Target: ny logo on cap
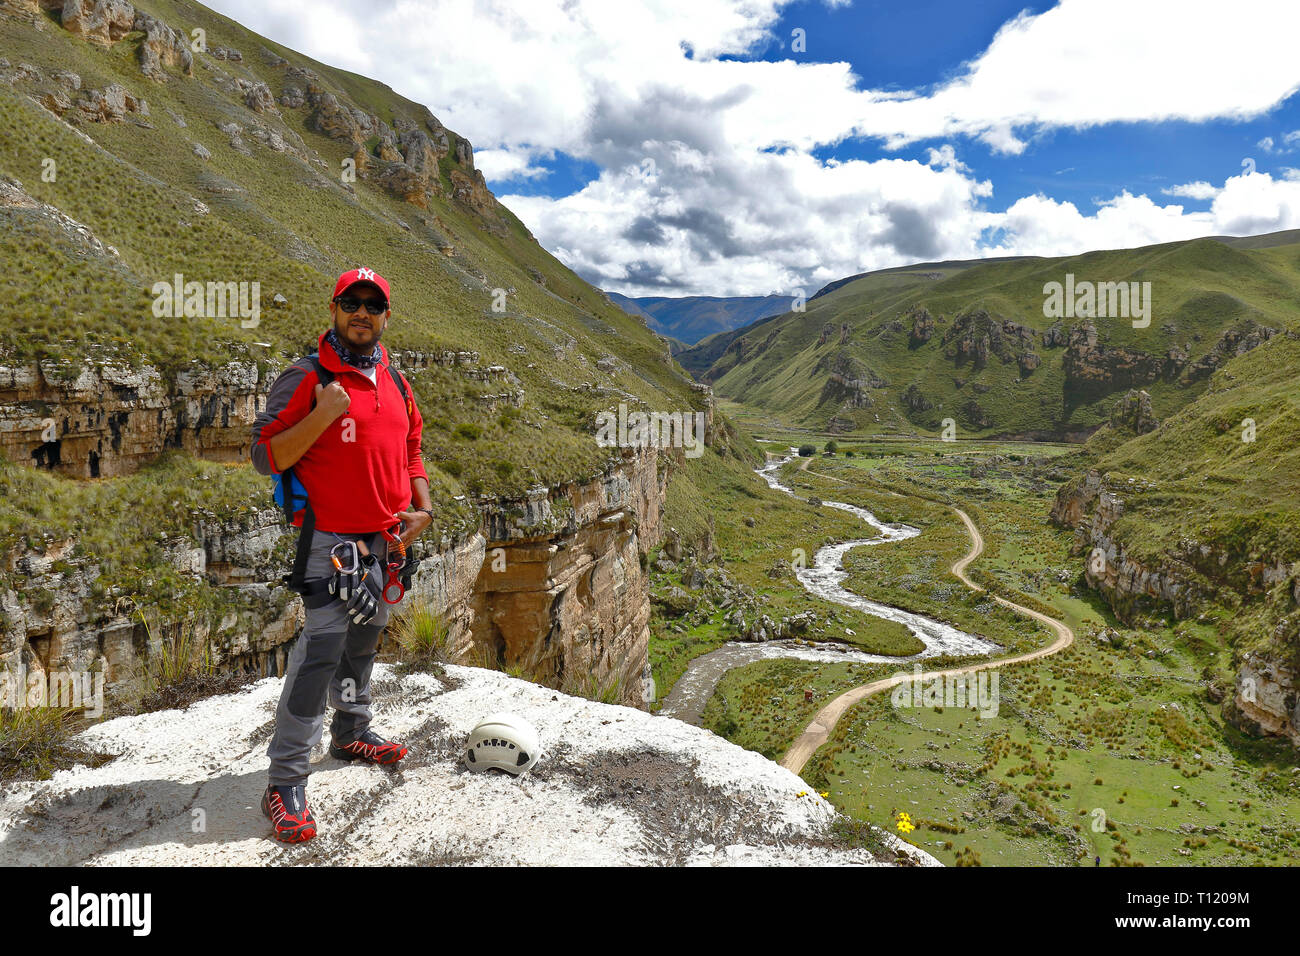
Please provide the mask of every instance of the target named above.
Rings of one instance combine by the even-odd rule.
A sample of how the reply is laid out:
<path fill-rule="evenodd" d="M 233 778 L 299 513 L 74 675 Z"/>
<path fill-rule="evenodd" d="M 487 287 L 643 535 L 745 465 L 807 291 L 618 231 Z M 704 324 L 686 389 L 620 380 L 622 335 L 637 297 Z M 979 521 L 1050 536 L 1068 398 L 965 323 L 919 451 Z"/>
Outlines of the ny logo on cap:
<path fill-rule="evenodd" d="M 373 280 L 376 274 L 371 270 L 367 268 L 360 268 L 358 271 L 358 276 L 360 280 Z"/>

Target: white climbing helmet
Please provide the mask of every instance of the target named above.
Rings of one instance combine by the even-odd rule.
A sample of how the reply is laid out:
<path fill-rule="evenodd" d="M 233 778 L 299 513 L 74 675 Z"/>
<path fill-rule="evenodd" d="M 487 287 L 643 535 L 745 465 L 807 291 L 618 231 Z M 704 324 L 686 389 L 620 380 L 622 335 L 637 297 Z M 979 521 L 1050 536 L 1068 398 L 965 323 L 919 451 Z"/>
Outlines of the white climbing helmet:
<path fill-rule="evenodd" d="M 515 775 L 521 775 L 533 767 L 541 755 L 540 738 L 531 723 L 516 715 L 499 712 L 484 719 L 470 732 L 464 760 L 468 768 L 474 771 L 483 771 L 494 767 Z"/>

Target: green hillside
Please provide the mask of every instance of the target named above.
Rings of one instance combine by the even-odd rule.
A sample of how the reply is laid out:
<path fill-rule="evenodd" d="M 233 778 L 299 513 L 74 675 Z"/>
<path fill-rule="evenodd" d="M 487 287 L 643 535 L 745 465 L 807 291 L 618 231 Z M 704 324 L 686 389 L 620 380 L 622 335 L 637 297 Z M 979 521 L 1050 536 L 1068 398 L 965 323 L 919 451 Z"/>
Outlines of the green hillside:
<path fill-rule="evenodd" d="M 139 7 L 187 37 L 196 27 L 206 30 L 207 51 L 193 54 L 192 76 L 173 66 L 147 77 L 140 68 L 145 33 L 135 29 L 107 47 L 60 29 L 58 12 L 30 10 L 0 15 L 0 52 L 10 73 L 22 62 L 35 68 L 0 86 L 0 175 L 20 184 L 0 206 L 0 251 L 10 265 L 0 283 L 12 305 L 1 362 L 88 357 L 157 366 L 168 378 L 194 360 L 214 363 L 249 355 L 271 371 L 311 349 L 328 320 L 327 302 L 336 274 L 361 263 L 381 271 L 392 283 L 394 312 L 384 343 L 392 350 L 479 352 L 478 366 L 516 377 L 524 398 L 518 408 L 492 401 L 500 382 L 478 382 L 435 364 L 412 378 L 425 418 L 425 457 L 445 468 L 449 492 L 518 492 L 537 483 L 590 475 L 609 454 L 591 439 L 595 411 L 629 400 L 663 410 L 690 406 L 689 381 L 654 335 L 544 251 L 517 218 L 487 193 L 468 144 L 416 104 L 375 81 L 326 66 L 272 43 L 196 3 L 152 0 Z M 255 329 L 226 318 L 155 318 L 150 289 L 177 273 L 201 282 L 260 282 L 262 313 Z M 148 106 L 107 122 L 88 121 L 78 104 L 115 83 Z M 342 109 L 286 104 L 285 94 L 315 84 Z M 347 117 L 368 114 L 381 123 L 360 145 L 351 140 Z M 251 108 L 261 83 L 275 102 Z M 354 184 L 341 175 L 346 159 L 357 163 Z M 75 221 L 70 227 L 38 204 L 43 202 Z M 52 182 L 42 176 L 48 159 L 56 164 Z M 446 149 L 422 145 L 445 134 Z M 80 90 L 72 89 L 65 72 L 76 73 Z"/>
<path fill-rule="evenodd" d="M 867 274 L 810 299 L 804 313 L 790 313 L 704 342 L 678 357 L 684 366 L 711 383 L 722 397 L 778 415 L 791 423 L 819 430 L 874 433 L 938 432 L 950 418 L 963 437 L 1014 435 L 1029 437 L 1082 437 L 1107 419 L 1116 396 L 1133 386 L 1150 391 L 1157 416 L 1164 417 L 1198 396 L 1215 367 L 1277 332 L 1294 327 L 1300 308 L 1300 245 L 1203 239 L 1054 259 L 1026 258 L 987 263 L 967 263 Z M 1067 274 L 1092 283 L 1150 283 L 1150 325 L 1137 329 L 1130 318 L 1045 317 L 1045 283 L 1064 283 Z"/>
<path fill-rule="evenodd" d="M 1219 370 L 1199 398 L 1146 434 L 1132 435 L 1105 425 L 1084 448 L 1095 458 L 1091 465 L 1120 496 L 1123 511 L 1109 531 L 1133 559 L 1174 576 L 1198 594 L 1197 610 L 1213 612 L 1228 644 L 1240 651 L 1278 639 L 1289 643 L 1291 654 L 1299 648 L 1300 620 L 1291 591 L 1295 581 L 1291 566 L 1300 559 L 1300 402 L 1295 385 L 1300 369 L 1300 340 L 1281 335 Z M 1264 571 L 1281 568 L 1281 581 L 1266 580 Z M 1079 487 L 1080 477 L 1062 491 L 1065 496 Z"/>

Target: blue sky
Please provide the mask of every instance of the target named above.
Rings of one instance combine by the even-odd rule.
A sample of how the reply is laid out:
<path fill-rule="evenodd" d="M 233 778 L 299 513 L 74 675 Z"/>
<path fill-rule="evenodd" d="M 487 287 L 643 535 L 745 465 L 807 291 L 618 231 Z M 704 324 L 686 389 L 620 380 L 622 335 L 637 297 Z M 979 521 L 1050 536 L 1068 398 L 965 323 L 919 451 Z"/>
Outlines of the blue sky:
<path fill-rule="evenodd" d="M 841 275 L 926 259 L 1011 254 L 1057 255 L 1222 233 L 1245 234 L 1300 227 L 1300 60 L 1291 48 L 1300 29 L 1300 4 L 1278 0 L 1066 0 L 1050 3 L 851 0 L 781 3 L 776 0 L 660 0 L 654 4 L 597 0 L 333 0 L 306 24 L 288 0 L 217 0 L 217 9 L 309 55 L 378 78 L 427 105 L 451 128 L 470 137 L 490 186 L 552 252 L 593 283 L 629 294 L 758 294 L 813 289 Z M 804 50 L 792 49 L 794 31 L 802 31 Z M 342 48 L 329 38 L 355 36 Z"/>

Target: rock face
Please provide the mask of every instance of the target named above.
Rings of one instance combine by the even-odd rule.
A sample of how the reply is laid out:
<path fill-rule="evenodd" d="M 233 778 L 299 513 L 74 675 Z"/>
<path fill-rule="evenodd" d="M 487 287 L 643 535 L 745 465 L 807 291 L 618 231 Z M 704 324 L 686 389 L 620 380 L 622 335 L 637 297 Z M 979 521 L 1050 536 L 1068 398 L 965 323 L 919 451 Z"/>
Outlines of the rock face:
<path fill-rule="evenodd" d="M 552 686 L 575 681 L 584 688 L 589 677 L 604 689 L 618 686 L 622 702 L 641 704 L 640 678 L 646 666 L 649 635 L 649 588 L 643 565 L 644 555 L 659 542 L 666 476 L 659 473 L 656 448 L 631 453 L 610 472 L 596 480 L 542 489 L 525 500 L 494 503 L 485 513 L 487 552 L 474 595 L 472 632 L 463 651 L 473 659 L 486 653 L 506 667 L 521 667 Z"/>
<path fill-rule="evenodd" d="M 928 311 L 922 308 L 912 313 L 913 321 L 909 339 L 909 347 L 915 348 L 929 341 L 935 330 L 935 319 Z"/>
<path fill-rule="evenodd" d="M 1138 387 L 1175 376 L 1179 370 L 1168 363 L 1166 359 L 1136 350 L 1119 347 L 1111 348 L 1100 344 L 1097 329 L 1089 319 L 1069 330 L 1067 347 L 1063 358 L 1067 395 L 1084 400 L 1090 400 L 1117 389 Z"/>
<path fill-rule="evenodd" d="M 131 29 L 145 33 L 139 49 L 139 59 L 141 71 L 152 78 L 161 80 L 166 78 L 164 67 L 178 70 L 185 75 L 193 75 L 193 57 L 183 36 L 161 20 L 137 11 Z"/>
<path fill-rule="evenodd" d="M 300 598 L 282 586 L 281 575 L 287 570 L 297 534 L 286 529 L 278 507 L 262 507 L 225 519 L 202 511 L 191 514 L 193 533 L 158 542 L 164 562 L 184 577 L 209 587 L 220 608 L 216 615 L 192 613 L 170 618 L 147 609 L 153 626 L 147 626 L 128 603 L 117 602 L 114 592 L 100 593 L 94 584 L 100 573 L 97 557 L 78 554 L 73 540 L 47 540 L 42 546 L 4 555 L 4 569 L 24 581 L 23 591 L 0 589 L 0 607 L 6 623 L 0 635 L 0 684 L 5 672 L 35 674 L 102 669 L 110 697 L 129 700 L 149 659 L 156 657 L 164 639 L 187 635 L 198 647 L 207 647 L 218 670 L 266 677 L 283 673 L 288 655 L 305 619 Z M 423 557 L 411 582 L 413 597 L 429 601 L 433 610 L 447 622 L 453 640 L 466 634 L 470 626 L 473 589 L 483 560 L 484 540 L 478 533 L 444 541 Z M 51 601 L 39 601 L 40 594 L 54 595 Z"/>
<path fill-rule="evenodd" d="M 58 363 L 48 359 L 36 365 L 0 367 L 0 447 L 10 460 L 31 463 L 77 477 L 92 478 L 131 473 L 166 449 L 183 448 L 205 458 L 223 461 L 242 460 L 250 429 L 270 383 L 260 379 L 255 363 L 240 360 L 218 368 L 195 366 L 177 375 L 173 386 L 168 386 L 154 367 L 129 367 L 112 362 Z"/>
<path fill-rule="evenodd" d="M 1067 347 L 1063 357 L 1063 365 L 1066 376 L 1067 397 L 1088 401 L 1119 389 L 1138 388 L 1161 381 L 1177 381 L 1188 384 L 1204 379 L 1225 362 L 1258 346 L 1277 334 L 1277 330 L 1246 320 L 1225 331 L 1205 355 L 1189 366 L 1187 348 L 1174 345 L 1162 356 L 1122 347 L 1110 347 L 1100 344 L 1097 329 L 1089 319 L 1069 329 Z"/>
<path fill-rule="evenodd" d="M 107 46 L 117 42 L 133 29 L 135 14 L 134 6 L 124 0 L 66 0 L 61 11 L 63 28 L 74 35 L 91 42 Z"/>
<path fill-rule="evenodd" d="M 216 523 L 195 514 L 196 534 L 158 542 L 165 563 L 184 575 L 212 580 L 228 587 L 219 615 L 192 615 L 155 621 L 151 630 L 130 608 L 116 603 L 114 593 L 98 594 L 94 584 L 100 572 L 97 558 L 77 554 L 74 540 L 47 540 L 43 546 L 3 556 L 6 569 L 25 583 L 22 590 L 0 589 L 0 605 L 7 623 L 0 635 L 0 675 L 102 670 L 110 697 L 129 697 L 136 688 L 146 659 L 158 653 L 162 641 L 186 633 L 201 646 L 210 643 L 215 663 L 222 669 L 266 676 L 282 673 L 286 655 L 302 622 L 302 607 L 295 595 L 264 582 L 278 579 L 283 558 L 278 510 L 255 511 L 237 522 Z M 42 602 L 40 594 L 53 596 Z"/>
<path fill-rule="evenodd" d="M 1022 360 L 1022 356 L 1033 350 L 1034 330 L 1011 320 L 998 320 L 982 309 L 958 315 L 941 338 L 945 356 L 958 367 L 968 365 L 976 372 L 987 366 L 990 354 L 1004 364 Z"/>
<path fill-rule="evenodd" d="M 860 360 L 844 351 L 837 350 L 820 359 L 814 371 L 828 373 L 827 380 L 818 401 L 819 405 L 830 402 L 840 406 L 842 411 L 869 407 L 873 404 L 868 390 L 885 387 L 888 383 Z"/>
<path fill-rule="evenodd" d="M 1062 487 L 1052 508 L 1051 519 L 1055 524 L 1076 530 L 1076 550 L 1085 557 L 1085 578 L 1090 586 L 1101 592 L 1121 620 L 1130 620 L 1138 613 L 1164 606 L 1171 607 L 1178 618 L 1190 617 L 1200 594 L 1201 583 L 1193 569 L 1171 558 L 1167 565 L 1151 567 L 1128 554 L 1124 544 L 1113 536 L 1112 528 L 1125 511 L 1125 502 L 1119 490 L 1111 487 L 1100 472 L 1091 469 L 1082 480 Z"/>
<path fill-rule="evenodd" d="M 1125 510 L 1124 491 L 1113 486 L 1102 473 L 1091 469 L 1081 481 L 1066 485 L 1059 492 L 1051 513 L 1052 522 L 1076 529 L 1076 551 L 1084 557 L 1084 576 L 1089 585 L 1098 590 L 1120 619 L 1129 622 L 1143 612 L 1172 610 L 1176 619 L 1192 618 L 1216 590 L 1229 591 L 1238 596 L 1256 599 L 1280 583 L 1288 583 L 1292 605 L 1300 604 L 1300 565 L 1291 566 L 1279 561 L 1245 560 L 1241 554 L 1230 554 L 1221 547 L 1183 539 L 1174 551 L 1163 555 L 1157 564 L 1134 557 L 1113 530 Z M 1247 733 L 1286 737 L 1300 748 L 1300 712 L 1297 708 L 1295 661 L 1290 653 L 1279 649 L 1285 642 L 1274 642 L 1270 650 L 1252 650 L 1234 661 L 1238 667 L 1235 690 L 1222 705 L 1225 718 Z M 1141 413 L 1141 400 L 1125 406 Z"/>
<path fill-rule="evenodd" d="M 1153 413 L 1151 396 L 1144 390 L 1131 390 L 1113 407 L 1110 423 L 1112 428 L 1135 434 L 1143 434 L 1155 430 L 1159 424 Z"/>
<path fill-rule="evenodd" d="M 1246 654 L 1240 664 L 1233 693 L 1224 704 L 1224 716 L 1243 731 L 1259 736 L 1283 736 L 1300 749 L 1300 701 L 1297 696 L 1297 681 L 1294 667 L 1288 662 L 1273 659 L 1263 653 L 1254 652 Z"/>
<path fill-rule="evenodd" d="M 1184 375 L 1184 381 L 1192 382 L 1208 378 L 1219 367 L 1230 359 L 1252 350 L 1278 334 L 1278 330 L 1247 320 L 1230 329 L 1225 330 L 1219 339 L 1206 355 L 1189 366 Z"/>
<path fill-rule="evenodd" d="M 76 104 L 77 116 L 91 122 L 103 123 L 121 121 L 129 112 L 147 116 L 149 112 L 144 100 L 138 98 L 119 84 L 112 84 L 102 90 L 85 90 Z M 53 111 L 58 112 L 63 103 L 45 104 L 53 107 Z"/>

